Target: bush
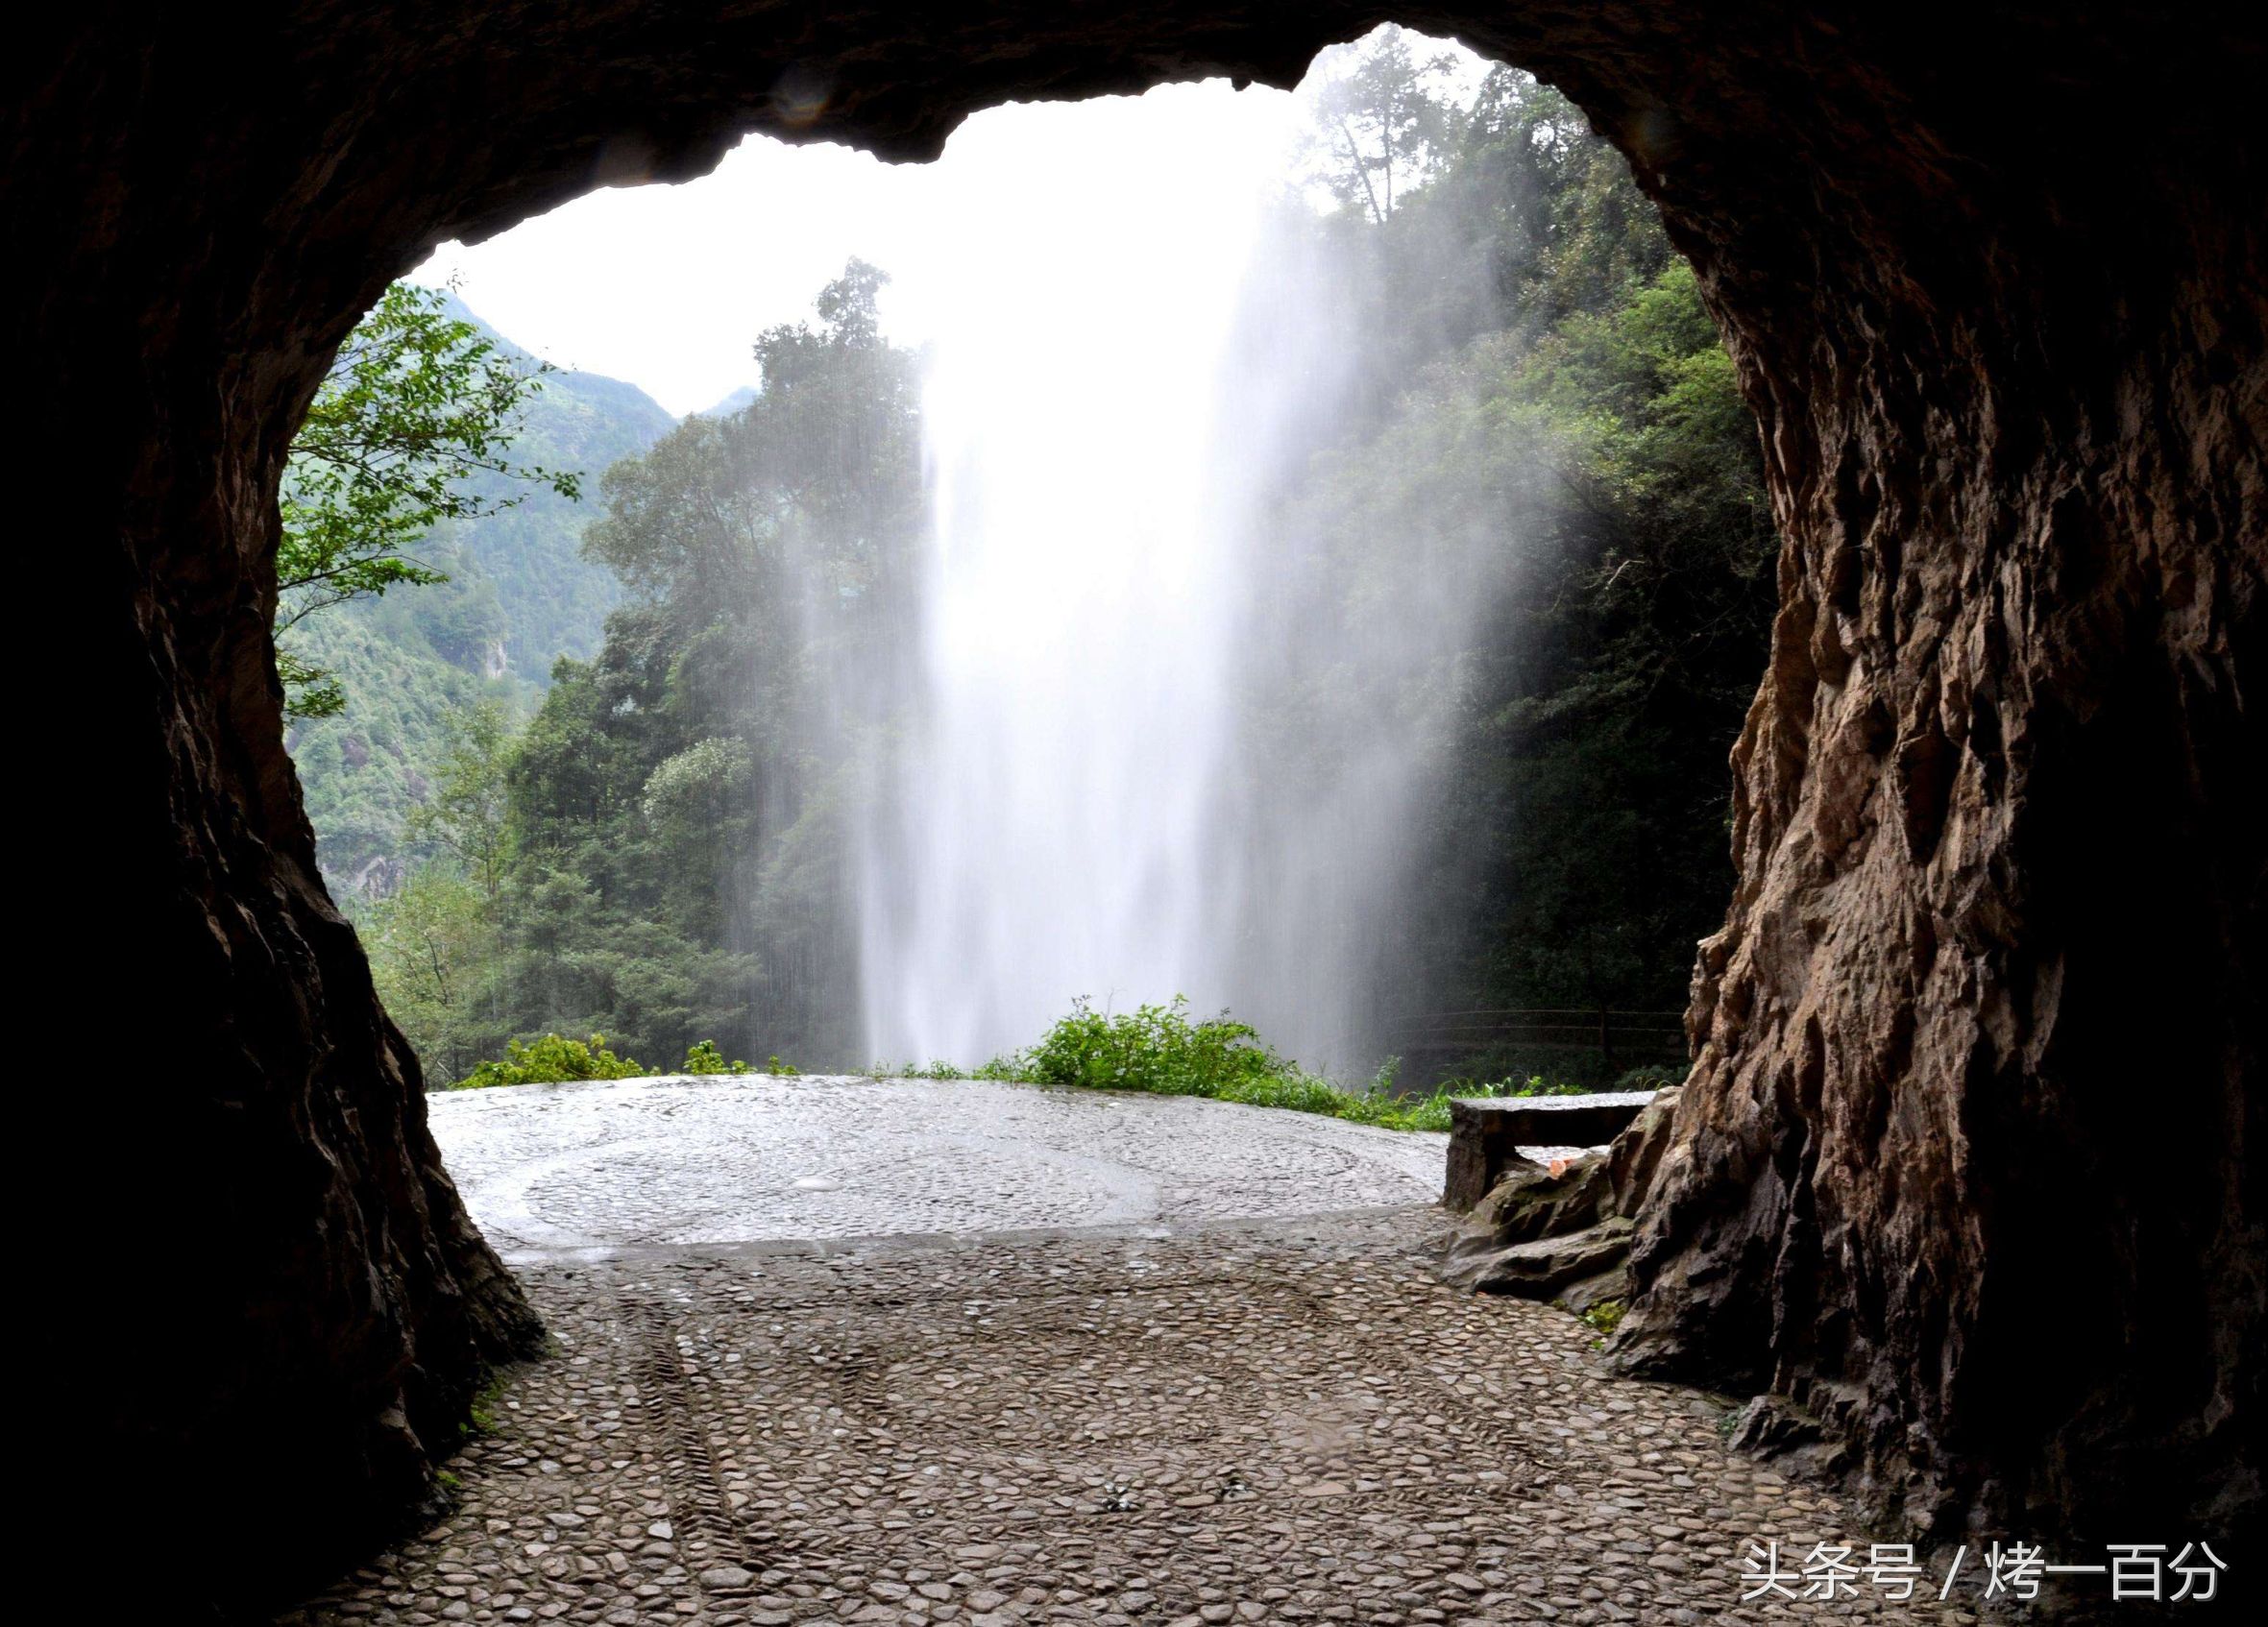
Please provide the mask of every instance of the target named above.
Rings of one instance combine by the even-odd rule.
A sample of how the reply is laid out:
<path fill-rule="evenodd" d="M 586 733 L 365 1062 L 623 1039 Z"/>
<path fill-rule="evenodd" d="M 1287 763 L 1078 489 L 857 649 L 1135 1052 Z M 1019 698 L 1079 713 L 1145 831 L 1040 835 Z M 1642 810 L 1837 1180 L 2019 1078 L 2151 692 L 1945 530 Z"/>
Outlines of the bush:
<path fill-rule="evenodd" d="M 1442 1081 L 1436 1093 L 1459 1097 L 1524 1098 L 1549 1096 L 1576 1096 L 1594 1093 L 1591 1087 L 1580 1083 L 1563 1081 L 1547 1081 L 1542 1075 L 1532 1075 L 1524 1081 L 1508 1077 L 1492 1082 L 1483 1082 L 1460 1076 Z M 1623 1088 L 1619 1082 L 1611 1088 Z"/>
<path fill-rule="evenodd" d="M 1396 1130 L 1447 1132 L 1452 1098 L 1584 1094 L 1584 1087 L 1532 1077 L 1484 1083 L 1459 1078 L 1444 1081 L 1423 1096 L 1398 1094 L 1400 1057 L 1388 1058 L 1365 1089 L 1352 1090 L 1308 1071 L 1269 1048 L 1253 1029 L 1227 1016 L 1192 1022 L 1183 998 L 1165 1006 L 1146 1006 L 1121 1017 L 1099 1013 L 1084 999 L 1036 1045 L 963 1075 L 939 1063 L 922 1071 L 926 1078 L 959 1077 L 1201 1096 L 1251 1105 L 1291 1109 Z"/>
<path fill-rule="evenodd" d="M 1690 1072 L 1689 1066 L 1649 1063 L 1627 1069 L 1614 1083 L 1613 1088 L 1620 1091 L 1657 1090 L 1682 1084 Z"/>
<path fill-rule="evenodd" d="M 534 1042 L 508 1041 L 506 1058 L 481 1062 L 453 1088 L 484 1088 L 538 1082 L 622 1079 L 639 1076 L 646 1072 L 636 1059 L 618 1057 L 608 1049 L 603 1035 L 594 1034 L 586 1040 L 573 1040 L 549 1032 Z"/>
<path fill-rule="evenodd" d="M 1035 1046 L 1012 1057 L 996 1058 L 976 1077 L 1021 1080 L 1051 1084 L 1200 1096 L 1252 1105 L 1284 1108 L 1397 1129 L 1447 1129 L 1447 1092 L 1413 1101 L 1391 1094 L 1398 1064 L 1390 1061 L 1367 1092 L 1349 1091 L 1276 1054 L 1251 1028 L 1226 1015 L 1192 1023 L 1185 999 L 1178 997 L 1168 1006 L 1144 1006 L 1129 1015 L 1111 1016 L 1098 1012 L 1084 999 Z"/>
<path fill-rule="evenodd" d="M 1239 1083 L 1288 1081 L 1296 1070 L 1260 1043 L 1254 1030 L 1226 1016 L 1196 1023 L 1187 1020 L 1185 1000 L 1179 997 L 1169 1006 L 1145 1005 L 1131 1014 L 1111 1016 L 1095 1011 L 1084 998 L 1022 1056 L 1027 1078 L 1040 1082 L 1184 1094 L 1216 1095 Z"/>
<path fill-rule="evenodd" d="M 750 1065 L 744 1060 L 727 1061 L 713 1040 L 703 1040 L 689 1048 L 682 1073 L 695 1076 L 736 1075 L 750 1073 Z"/>

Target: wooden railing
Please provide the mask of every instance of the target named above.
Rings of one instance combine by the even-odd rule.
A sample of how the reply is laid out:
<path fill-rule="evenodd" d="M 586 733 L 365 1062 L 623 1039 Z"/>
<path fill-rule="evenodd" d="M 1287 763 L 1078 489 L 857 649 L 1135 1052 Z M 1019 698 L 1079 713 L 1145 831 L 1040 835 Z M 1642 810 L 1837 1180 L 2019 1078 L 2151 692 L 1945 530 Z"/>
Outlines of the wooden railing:
<path fill-rule="evenodd" d="M 1390 1027 L 1395 1042 L 1389 1047 L 1414 1066 L 1500 1045 L 1526 1049 L 1579 1051 L 1602 1055 L 1610 1065 L 1684 1059 L 1686 1047 L 1683 1011 L 1633 1011 L 1595 1007 L 1591 1008 L 1501 1008 L 1425 1013 L 1403 1018 Z"/>

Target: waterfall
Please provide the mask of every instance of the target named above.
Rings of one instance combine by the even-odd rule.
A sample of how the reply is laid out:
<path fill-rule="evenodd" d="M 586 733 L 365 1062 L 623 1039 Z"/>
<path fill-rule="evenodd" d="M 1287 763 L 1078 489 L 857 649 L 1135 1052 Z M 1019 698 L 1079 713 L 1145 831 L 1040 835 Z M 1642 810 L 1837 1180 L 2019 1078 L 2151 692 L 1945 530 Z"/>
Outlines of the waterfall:
<path fill-rule="evenodd" d="M 1223 879 L 1207 865 L 1207 819 L 1232 738 L 1232 668 L 1248 566 L 1221 499 L 1238 431 L 1219 419 L 1222 372 L 1251 254 L 1289 126 L 1284 97 L 1224 122 L 1217 84 L 1156 97 L 1027 112 L 1021 140 L 946 158 L 995 172 L 967 220 L 931 327 L 923 404 L 935 529 L 924 576 L 919 681 L 890 825 L 870 838 L 861 959 L 869 1043 L 879 1057 L 975 1061 L 1029 1041 L 1082 994 L 1124 1006 L 1181 993 L 1218 1005 L 1230 992 L 1208 981 L 1207 926 Z M 1061 129 L 1060 139 L 1035 139 L 1032 113 Z M 1176 117 L 1191 101 L 1215 104 L 1214 118 Z"/>
<path fill-rule="evenodd" d="M 1351 719 L 1316 760 L 1342 765 L 1286 800 L 1255 789 L 1245 700 L 1259 670 L 1286 671 L 1282 617 L 1260 614 L 1280 581 L 1267 504 L 1334 402 L 1352 342 L 1327 285 L 1296 261 L 1303 233 L 1283 231 L 1302 114 L 1291 95 L 1214 84 L 970 121 L 942 158 L 956 249 L 927 265 L 924 287 L 900 291 L 927 305 L 923 412 L 934 535 L 924 562 L 909 720 L 861 843 L 861 993 L 869 1056 L 884 1062 L 977 1062 L 1032 1042 L 1081 995 L 1117 1011 L 1184 994 L 1200 1013 L 1228 1008 L 1310 1064 L 1354 1062 L 1366 936 L 1392 893 L 1406 803 L 1419 778 L 1394 721 Z"/>

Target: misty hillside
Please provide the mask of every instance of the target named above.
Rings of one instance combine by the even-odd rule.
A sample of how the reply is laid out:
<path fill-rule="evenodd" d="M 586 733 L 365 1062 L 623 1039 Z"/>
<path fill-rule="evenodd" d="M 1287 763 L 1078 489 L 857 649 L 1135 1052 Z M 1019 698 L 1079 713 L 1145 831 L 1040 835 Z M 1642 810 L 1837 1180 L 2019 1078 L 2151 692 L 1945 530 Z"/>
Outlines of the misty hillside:
<path fill-rule="evenodd" d="M 596 515 L 598 478 L 612 464 L 642 453 L 676 424 L 672 416 L 633 384 L 597 375 L 562 371 L 546 376 L 512 443 L 513 456 L 525 462 L 583 474 L 585 498 L 573 502 L 533 483 L 482 475 L 474 488 L 522 498 L 516 507 L 440 527 L 416 553 L 450 575 L 450 582 L 339 607 L 292 630 L 286 644 L 295 654 L 336 674 L 348 697 L 344 714 L 295 723 L 288 738 L 317 836 L 319 859 L 335 890 L 368 890 L 401 865 L 404 820 L 426 793 L 451 713 L 487 699 L 521 716 L 532 710 L 561 655 L 587 658 L 602 644 L 605 619 L 622 595 L 614 572 L 581 555 L 581 531 Z M 508 352 L 520 350 L 451 295 L 447 314 L 474 324 Z"/>
<path fill-rule="evenodd" d="M 454 528 L 451 538 L 479 573 L 494 583 L 504 622 L 503 652 L 510 670 L 540 685 L 548 682 L 550 666 L 562 653 L 585 659 L 600 646 L 605 616 L 621 598 L 620 584 L 605 567 L 581 557 L 581 529 L 592 519 L 597 477 L 616 462 L 641 454 L 675 425 L 676 419 L 634 384 L 598 375 L 561 370 L 546 376 L 512 448 L 524 462 L 584 472 L 586 498 L 575 503 L 546 490 L 486 476 L 496 495 L 524 496 L 519 506 Z M 451 295 L 445 307 L 450 316 L 473 323 L 507 352 L 519 349 Z"/>
<path fill-rule="evenodd" d="M 743 411 L 757 400 L 759 392 L 754 386 L 742 386 L 729 393 L 719 401 L 690 416 L 698 416 L 710 418 L 724 418 Z"/>

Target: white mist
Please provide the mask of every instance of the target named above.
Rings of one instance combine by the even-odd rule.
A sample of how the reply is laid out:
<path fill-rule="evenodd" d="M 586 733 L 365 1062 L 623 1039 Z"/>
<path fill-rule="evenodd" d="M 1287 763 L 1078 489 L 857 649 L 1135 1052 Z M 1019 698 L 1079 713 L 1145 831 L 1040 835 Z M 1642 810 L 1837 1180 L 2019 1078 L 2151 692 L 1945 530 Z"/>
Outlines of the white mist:
<path fill-rule="evenodd" d="M 1433 570 L 1412 539 L 1377 538 L 1384 559 L 1407 550 L 1384 595 L 1415 616 L 1372 616 L 1364 631 L 1280 605 L 1304 540 L 1285 530 L 1280 501 L 1338 412 L 1360 333 L 1311 232 L 1282 228 L 1305 116 L 1293 95 L 1210 84 L 1096 103 L 1003 109 L 965 125 L 937 167 L 918 272 L 891 289 L 892 328 L 925 335 L 924 419 L 933 521 L 906 725 L 862 838 L 860 976 L 867 1056 L 878 1061 L 975 1063 L 1033 1042 L 1082 995 L 1118 1011 L 1185 994 L 1200 1014 L 1227 1008 L 1311 1067 L 1367 1070 L 1386 1017 L 1380 946 L 1393 942 L 1419 803 L 1435 778 L 1446 692 L 1423 710 L 1374 706 L 1327 716 L 1254 703 L 1326 669 L 1405 678 L 1429 631 L 1453 639 L 1486 598 L 1468 569 Z"/>
<path fill-rule="evenodd" d="M 1081 994 L 1123 1008 L 1185 992 L 1203 1008 L 1224 1003 L 1207 942 L 1226 881 L 1209 863 L 1208 820 L 1233 734 L 1232 658 L 1251 582 L 1236 497 L 1248 427 L 1219 421 L 1227 352 L 1265 207 L 1280 184 L 1298 119 L 1291 97 L 1214 84 L 1077 107 L 1027 108 L 964 128 L 941 164 L 984 175 L 955 233 L 966 247 L 932 293 L 924 411 L 935 519 L 914 727 L 892 826 L 873 833 L 865 888 L 862 977 L 870 1049 L 886 1059 L 975 1061 L 1030 1041 Z"/>

